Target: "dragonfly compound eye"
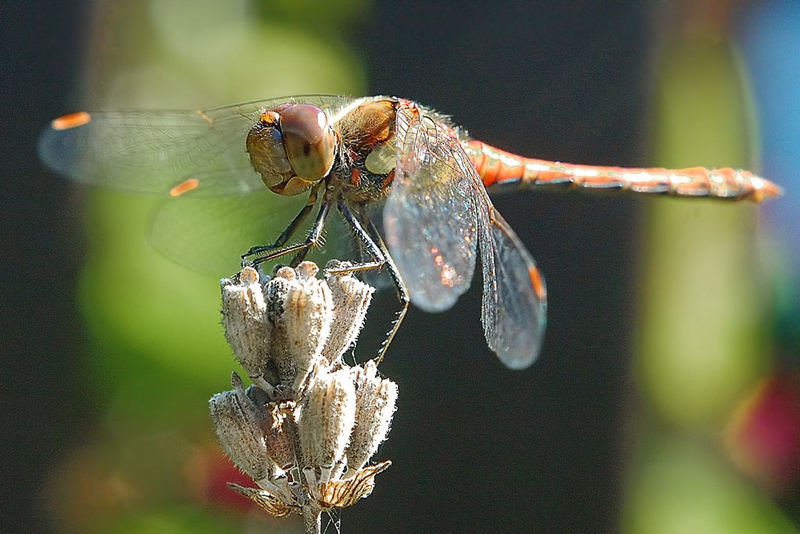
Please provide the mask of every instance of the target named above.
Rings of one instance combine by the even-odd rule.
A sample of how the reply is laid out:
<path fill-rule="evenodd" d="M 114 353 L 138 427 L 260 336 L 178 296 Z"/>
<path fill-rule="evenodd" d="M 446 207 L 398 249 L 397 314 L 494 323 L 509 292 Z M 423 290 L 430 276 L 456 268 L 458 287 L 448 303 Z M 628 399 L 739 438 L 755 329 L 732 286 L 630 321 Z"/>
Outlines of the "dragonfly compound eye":
<path fill-rule="evenodd" d="M 286 196 L 295 195 L 307 190 L 317 182 L 326 176 L 332 167 L 335 155 L 336 137 L 328 122 L 325 112 L 316 106 L 303 104 L 286 104 L 268 111 L 262 112 L 258 122 L 253 126 L 248 134 L 246 144 L 252 165 L 261 176 L 263 181 L 273 191 Z"/>
<path fill-rule="evenodd" d="M 296 175 L 301 178 L 314 183 L 327 175 L 333 164 L 335 152 L 335 136 L 324 111 L 316 106 L 305 104 L 297 104 L 288 107 L 280 113 L 280 128 L 283 135 L 283 141 L 287 156 Z"/>

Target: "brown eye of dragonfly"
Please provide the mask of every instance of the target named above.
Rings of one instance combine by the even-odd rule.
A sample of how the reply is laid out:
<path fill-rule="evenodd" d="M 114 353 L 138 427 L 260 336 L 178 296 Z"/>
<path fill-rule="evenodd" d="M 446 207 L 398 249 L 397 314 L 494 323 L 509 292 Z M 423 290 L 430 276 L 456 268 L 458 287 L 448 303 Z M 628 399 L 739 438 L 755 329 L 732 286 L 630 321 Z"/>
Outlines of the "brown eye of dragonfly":
<path fill-rule="evenodd" d="M 307 104 L 296 104 L 288 107 L 280 112 L 280 127 L 287 156 L 293 170 L 297 176 L 309 181 L 316 181 L 324 177 L 331 169 L 335 154 L 335 136 L 324 111 L 316 106 Z"/>

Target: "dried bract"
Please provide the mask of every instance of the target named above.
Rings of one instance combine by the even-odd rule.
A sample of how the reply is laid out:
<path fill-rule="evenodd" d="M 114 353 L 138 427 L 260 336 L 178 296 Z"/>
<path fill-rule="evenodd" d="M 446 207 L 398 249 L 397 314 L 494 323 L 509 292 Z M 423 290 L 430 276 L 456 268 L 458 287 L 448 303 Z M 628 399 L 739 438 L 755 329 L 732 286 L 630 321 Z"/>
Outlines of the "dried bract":
<path fill-rule="evenodd" d="M 300 443 L 304 458 L 310 465 L 319 466 L 330 470 L 342 460 L 355 422 L 356 403 L 355 388 L 348 370 L 343 369 L 336 372 L 319 374 L 308 389 L 305 396 L 298 424 Z"/>
<path fill-rule="evenodd" d="M 244 268 L 238 275 L 236 280 L 225 279 L 221 280 L 223 325 L 226 339 L 233 349 L 235 357 L 254 382 L 260 381 L 267 370 L 264 365 L 269 361 L 270 346 L 267 342 L 271 330 L 266 318 L 266 310 L 263 291 L 258 274 L 253 268 Z M 267 380 L 275 380 L 274 373 L 269 373 Z"/>
<path fill-rule="evenodd" d="M 348 273 L 342 274 L 333 274 L 351 266 L 348 262 L 340 262 L 335 259 L 327 263 L 325 281 L 330 289 L 334 310 L 330 336 L 323 350 L 323 357 L 331 364 L 335 364 L 344 352 L 354 344 L 363 326 L 371 300 L 374 288 L 357 279 Z"/>
<path fill-rule="evenodd" d="M 352 369 L 351 373 L 356 389 L 356 411 L 355 418 L 357 422 L 351 436 L 349 445 L 346 452 L 348 471 L 344 478 L 350 478 L 368 461 L 377 450 L 379 445 L 384 441 L 388 433 L 392 416 L 395 410 L 397 395 L 397 385 L 392 381 L 378 377 L 375 362 L 369 361 L 363 367 L 359 366 Z"/>
<path fill-rule="evenodd" d="M 286 267 L 279 269 L 274 278 L 265 285 L 266 316 L 271 328 L 270 337 L 265 341 L 270 348 L 269 355 L 277 371 L 279 383 L 297 391 L 308 375 L 313 364 L 320 356 L 324 344 L 328 337 L 333 316 L 333 305 L 331 301 L 330 291 L 324 281 L 314 278 L 318 268 L 313 263 L 303 262 L 296 270 Z"/>

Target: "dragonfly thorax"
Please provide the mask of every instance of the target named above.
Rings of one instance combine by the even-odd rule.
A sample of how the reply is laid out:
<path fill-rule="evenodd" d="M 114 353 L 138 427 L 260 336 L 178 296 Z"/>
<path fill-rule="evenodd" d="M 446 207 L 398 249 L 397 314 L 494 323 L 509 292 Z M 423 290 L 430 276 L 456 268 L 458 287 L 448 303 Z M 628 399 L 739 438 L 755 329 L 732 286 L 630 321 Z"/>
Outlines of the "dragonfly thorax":
<path fill-rule="evenodd" d="M 304 192 L 329 174 L 336 156 L 337 138 L 324 111 L 315 105 L 289 103 L 262 112 L 258 122 L 252 127 L 247 136 L 246 145 L 251 163 L 269 189 L 279 194 L 289 196 Z"/>
<path fill-rule="evenodd" d="M 359 203 L 365 203 L 381 199 L 388 193 L 393 180 L 396 161 L 395 133 L 397 99 L 386 97 L 366 101 L 352 110 L 339 121 L 335 127 L 341 138 L 341 153 L 336 177 L 342 190 L 342 195 L 348 200 Z"/>

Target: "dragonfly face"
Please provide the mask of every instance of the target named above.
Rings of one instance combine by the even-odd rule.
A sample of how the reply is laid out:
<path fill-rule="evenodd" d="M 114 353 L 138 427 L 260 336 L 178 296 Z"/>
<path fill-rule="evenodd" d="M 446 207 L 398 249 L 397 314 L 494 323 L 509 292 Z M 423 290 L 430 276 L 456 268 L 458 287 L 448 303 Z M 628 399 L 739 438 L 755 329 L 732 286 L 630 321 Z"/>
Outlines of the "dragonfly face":
<path fill-rule="evenodd" d="M 269 189 L 281 195 L 292 196 L 306 191 L 323 179 L 328 178 L 344 197 L 355 202 L 366 202 L 382 195 L 391 184 L 395 163 L 395 148 L 393 142 L 395 119 L 395 99 L 385 98 L 361 103 L 333 122 L 327 112 L 316 105 L 300 103 L 286 103 L 262 112 L 257 123 L 249 131 L 246 140 L 246 147 L 251 163 Z"/>
<path fill-rule="evenodd" d="M 337 137 L 330 124 L 326 113 L 319 107 L 309 104 L 293 104 L 289 103 L 261 113 L 259 120 L 248 133 L 246 140 L 246 148 L 253 166 L 269 189 L 279 194 L 290 196 L 306 191 L 329 173 L 333 165 L 336 153 Z"/>

